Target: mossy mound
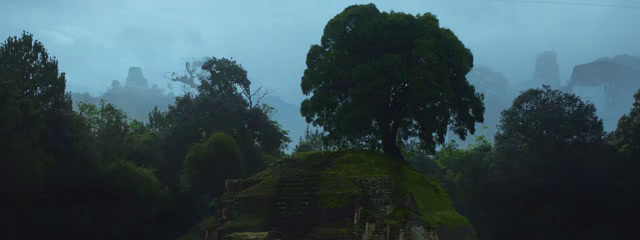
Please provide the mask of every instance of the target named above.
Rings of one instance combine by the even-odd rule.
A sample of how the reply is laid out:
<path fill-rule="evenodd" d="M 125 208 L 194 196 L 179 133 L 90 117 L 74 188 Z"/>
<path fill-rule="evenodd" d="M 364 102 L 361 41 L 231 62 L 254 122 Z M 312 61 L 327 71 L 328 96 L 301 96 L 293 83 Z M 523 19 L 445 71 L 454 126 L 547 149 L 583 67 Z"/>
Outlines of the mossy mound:
<path fill-rule="evenodd" d="M 276 162 L 268 169 L 255 175 L 248 179 L 235 181 L 249 181 L 249 186 L 241 189 L 230 187 L 222 198 L 229 199 L 229 204 L 218 206 L 218 226 L 210 230 L 221 236 L 237 232 L 279 232 L 297 239 L 347 239 L 351 236 L 366 239 L 374 238 L 378 235 L 412 239 L 428 239 L 438 231 L 452 232 L 461 234 L 446 234 L 455 238 L 443 237 L 439 239 L 475 239 L 473 229 L 467 220 L 456 211 L 448 194 L 442 188 L 437 180 L 423 175 L 404 162 L 382 154 L 366 151 L 346 151 L 342 152 L 321 152 L 299 153 L 290 158 Z"/>
<path fill-rule="evenodd" d="M 322 178 L 321 187 L 318 193 L 319 206 L 329 208 L 348 204 L 347 198 L 363 194 L 354 179 L 365 177 L 379 177 L 384 176 L 392 178 L 396 190 L 395 195 L 401 195 L 407 193 L 412 193 L 419 208 L 418 214 L 425 223 L 435 226 L 442 224 L 453 226 L 469 225 L 468 221 L 456 211 L 448 194 L 440 185 L 438 180 L 423 175 L 406 163 L 382 154 L 365 151 L 336 152 L 318 152 L 297 154 L 293 157 L 300 162 L 299 166 L 312 165 L 304 162 L 314 162 L 318 159 L 322 159 L 329 165 L 322 172 Z M 325 161 L 331 158 L 333 161 Z M 407 216 L 406 210 L 398 210 L 404 211 Z"/>

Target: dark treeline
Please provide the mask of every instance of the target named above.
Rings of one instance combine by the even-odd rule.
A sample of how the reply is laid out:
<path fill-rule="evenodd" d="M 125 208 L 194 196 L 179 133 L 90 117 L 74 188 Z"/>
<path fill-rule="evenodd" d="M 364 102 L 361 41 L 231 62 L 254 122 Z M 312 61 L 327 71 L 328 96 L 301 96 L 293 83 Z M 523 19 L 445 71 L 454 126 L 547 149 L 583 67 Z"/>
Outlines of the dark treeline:
<path fill-rule="evenodd" d="M 210 58 L 202 68 L 211 74 L 197 87 L 197 92 L 178 97 L 167 111 L 153 110 L 146 125 L 136 120 L 128 121 L 127 115 L 110 103 L 103 101 L 98 104 L 78 103 L 78 111 L 73 111 L 70 96 L 65 90 L 65 74 L 58 71 L 58 63 L 32 35 L 25 33 L 20 37 L 10 37 L 0 48 L 0 151 L 2 155 L 2 205 L 9 211 L 4 211 L 3 239 L 174 239 L 187 231 L 207 214 L 213 198 L 224 191 L 224 179 L 248 176 L 265 167 L 268 162 L 280 157 L 289 139 L 284 131 L 269 116 L 271 108 L 254 104 L 241 93 L 250 90 L 250 82 L 244 69 L 233 60 Z"/>
<path fill-rule="evenodd" d="M 574 95 L 545 87 L 524 91 L 514 101 L 511 107 L 502 112 L 498 129 L 493 144 L 483 136 L 476 137 L 476 143 L 464 149 L 453 140 L 434 155 L 426 152 L 413 145 L 409 145 L 405 152 L 406 159 L 424 173 L 439 178 L 444 186 L 451 195 L 458 210 L 470 219 L 481 239 L 622 239 L 631 234 L 638 208 L 638 195 L 634 189 L 640 184 L 640 178 L 638 174 L 640 154 L 640 91 L 635 95 L 635 101 L 629 113 L 620 119 L 616 131 L 609 133 L 604 133 L 602 121 L 595 114 L 595 106 L 584 102 Z"/>

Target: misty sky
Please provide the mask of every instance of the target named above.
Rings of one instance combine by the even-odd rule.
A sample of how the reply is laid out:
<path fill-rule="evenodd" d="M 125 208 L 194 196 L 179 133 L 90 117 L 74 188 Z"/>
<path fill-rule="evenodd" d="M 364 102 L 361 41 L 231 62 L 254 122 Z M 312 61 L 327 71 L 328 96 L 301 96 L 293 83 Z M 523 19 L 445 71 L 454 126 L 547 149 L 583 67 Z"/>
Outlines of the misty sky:
<path fill-rule="evenodd" d="M 161 1 L 157 0 L 0 0 L 0 37 L 3 41 L 9 36 L 20 35 L 23 30 L 29 31 L 48 48 L 50 54 L 59 58 L 61 70 L 68 74 L 67 91 L 88 91 L 95 95 L 102 93 L 113 80 L 125 81 L 128 66 L 141 66 L 148 81 L 165 88 L 169 81 L 163 77 L 167 72 L 181 70 L 184 58 L 206 56 L 233 57 L 247 69 L 250 78 L 255 85 L 263 85 L 288 102 L 296 104 L 303 98 L 299 83 L 304 70 L 306 54 L 311 44 L 319 43 L 326 22 L 350 4 L 368 3 L 372 1 L 236 0 L 232 1 L 200 0 Z M 373 1 L 380 10 L 413 13 L 432 12 L 439 18 L 442 26 L 452 29 L 465 45 L 472 50 L 476 65 L 485 65 L 503 73 L 511 82 L 520 82 L 531 78 L 536 55 L 546 50 L 555 50 L 558 54 L 561 78 L 564 82 L 569 78 L 573 66 L 591 61 L 600 57 L 626 53 L 640 56 L 640 8 L 623 8 L 481 0 L 425 0 L 407 1 L 395 0 L 391 1 Z M 640 7 L 640 0 L 547 0 L 554 1 L 633 6 Z"/>

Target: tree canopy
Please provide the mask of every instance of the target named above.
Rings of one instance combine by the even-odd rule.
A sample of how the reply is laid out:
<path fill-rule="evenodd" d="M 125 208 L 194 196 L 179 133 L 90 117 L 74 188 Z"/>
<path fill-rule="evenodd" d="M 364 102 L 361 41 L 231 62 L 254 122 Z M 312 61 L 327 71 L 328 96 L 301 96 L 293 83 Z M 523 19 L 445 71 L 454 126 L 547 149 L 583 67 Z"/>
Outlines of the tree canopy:
<path fill-rule="evenodd" d="M 53 167 L 57 156 L 63 143 L 59 137 L 67 133 L 60 132 L 56 125 L 70 113 L 71 102 L 68 95 L 64 92 L 66 83 L 65 73 L 59 73 L 57 60 L 49 55 L 41 42 L 34 40 L 31 34 L 24 32 L 21 37 L 10 37 L 0 47 L 0 151 L 6 159 L 4 164 L 2 176 L 12 179 L 4 182 L 12 190 L 23 191 L 35 191 L 43 183 L 46 171 Z"/>
<path fill-rule="evenodd" d="M 617 128 L 609 137 L 609 142 L 616 146 L 625 154 L 640 155 L 640 90 L 634 95 L 634 100 L 632 108 L 629 113 L 624 115 L 619 119 Z"/>
<path fill-rule="evenodd" d="M 211 57 L 204 60 L 201 66 L 202 71 L 207 73 L 197 75 L 199 84 L 196 91 L 176 98 L 175 104 L 169 107 L 168 112 L 153 111 L 150 115 L 150 127 L 153 131 L 162 132 L 166 154 L 164 161 L 157 167 L 162 178 L 166 178 L 177 184 L 179 175 L 176 171 L 182 168 L 184 158 L 192 143 L 205 141 L 212 134 L 216 132 L 223 132 L 232 136 L 235 140 L 247 163 L 246 168 L 247 173 L 253 173 L 264 167 L 265 156 L 279 157 L 290 140 L 287 136 L 287 132 L 281 128 L 279 124 L 271 119 L 269 115 L 273 109 L 267 106 L 258 105 L 260 96 L 255 100 L 256 92 L 251 92 L 251 83 L 244 68 L 233 59 Z"/>
<path fill-rule="evenodd" d="M 213 194 L 219 194 L 224 191 L 224 179 L 235 178 L 241 176 L 243 172 L 244 164 L 240 151 L 233 137 L 223 133 L 214 133 L 203 143 L 194 144 L 187 154 L 184 163 L 184 175 L 182 185 L 189 190 L 200 193 L 205 196 L 205 201 L 210 201 Z"/>
<path fill-rule="evenodd" d="M 519 153 L 533 153 L 548 154 L 554 151 L 556 147 L 563 147 L 602 143 L 604 135 L 602 120 L 596 114 L 596 110 L 593 104 L 583 102 L 577 95 L 564 93 L 558 90 L 553 90 L 548 86 L 544 85 L 542 89 L 529 89 L 517 97 L 510 108 L 502 112 L 500 122 L 499 131 L 495 137 L 496 145 L 500 147 L 505 146 Z"/>
<path fill-rule="evenodd" d="M 74 112 L 70 95 L 65 92 L 65 74 L 59 72 L 57 60 L 49 56 L 43 45 L 30 34 L 24 32 L 21 37 L 11 37 L 0 46 L 0 151 L 2 155 L 2 205 L 12 208 L 4 214 L 11 221 L 5 234 L 9 239 L 63 238 L 122 239 L 157 238 L 172 239 L 181 234 L 207 214 L 207 203 L 224 191 L 224 180 L 254 173 L 263 169 L 267 160 L 272 161 L 280 157 L 289 139 L 278 123 L 271 119 L 272 108 L 258 103 L 265 92 L 260 90 L 252 92 L 246 71 L 233 59 L 208 58 L 201 67 L 206 74 L 200 75 L 198 90 L 178 97 L 167 112 L 156 109 L 150 114 L 148 124 L 130 119 L 125 112 L 111 103 L 102 100 L 97 106 L 89 103 L 80 103 Z M 181 173 L 189 177 L 189 191 L 178 191 Z"/>
<path fill-rule="evenodd" d="M 438 19 L 432 14 L 415 15 L 393 12 L 380 12 L 374 4 L 350 6 L 327 23 L 320 44 L 311 46 L 306 59 L 306 67 L 301 83 L 303 94 L 311 96 L 302 102 L 301 113 L 307 121 L 323 127 L 331 141 L 338 143 L 346 143 L 350 146 L 381 149 L 386 153 L 401 156 L 398 144 L 414 137 L 418 138 L 422 147 L 433 151 L 437 143 L 443 143 L 449 127 L 464 140 L 466 132 L 475 133 L 474 123 L 483 121 L 483 98 L 467 80 L 466 75 L 473 66 L 473 56 L 451 30 L 440 27 Z"/>

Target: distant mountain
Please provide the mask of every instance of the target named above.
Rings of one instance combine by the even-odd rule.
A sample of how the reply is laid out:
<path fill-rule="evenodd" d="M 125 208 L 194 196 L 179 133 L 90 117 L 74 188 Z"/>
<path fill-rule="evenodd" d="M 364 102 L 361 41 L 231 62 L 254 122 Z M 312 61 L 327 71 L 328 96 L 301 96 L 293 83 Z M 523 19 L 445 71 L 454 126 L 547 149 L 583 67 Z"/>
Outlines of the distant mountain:
<path fill-rule="evenodd" d="M 289 150 L 292 150 L 294 146 L 298 143 L 301 137 L 303 137 L 307 124 L 304 117 L 301 116 L 300 111 L 300 105 L 298 104 L 295 105 L 284 101 L 278 96 L 266 96 L 262 101 L 262 103 L 266 104 L 276 109 L 276 113 L 272 116 L 274 120 L 278 122 L 285 130 L 289 131 L 289 136 L 293 142 L 289 145 Z"/>

